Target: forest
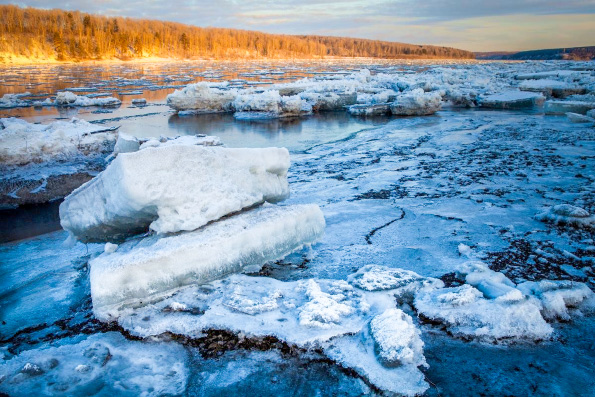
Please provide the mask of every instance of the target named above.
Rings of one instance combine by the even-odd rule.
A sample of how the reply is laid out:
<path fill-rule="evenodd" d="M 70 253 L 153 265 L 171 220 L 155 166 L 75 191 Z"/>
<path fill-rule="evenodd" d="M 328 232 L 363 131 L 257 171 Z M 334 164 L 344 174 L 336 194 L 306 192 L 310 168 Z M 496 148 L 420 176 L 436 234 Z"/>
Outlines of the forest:
<path fill-rule="evenodd" d="M 0 62 L 6 62 L 9 58 L 18 57 L 33 60 L 73 61 L 115 59 L 128 60 L 151 57 L 189 59 L 250 59 L 267 58 L 272 59 L 346 57 L 401 58 L 451 58 L 455 59 L 474 58 L 474 53 L 454 48 L 428 45 L 417 45 L 373 40 L 311 35 L 283 35 L 225 28 L 199 27 L 164 21 L 102 16 L 73 11 L 26 8 L 10 5 L 0 6 Z"/>

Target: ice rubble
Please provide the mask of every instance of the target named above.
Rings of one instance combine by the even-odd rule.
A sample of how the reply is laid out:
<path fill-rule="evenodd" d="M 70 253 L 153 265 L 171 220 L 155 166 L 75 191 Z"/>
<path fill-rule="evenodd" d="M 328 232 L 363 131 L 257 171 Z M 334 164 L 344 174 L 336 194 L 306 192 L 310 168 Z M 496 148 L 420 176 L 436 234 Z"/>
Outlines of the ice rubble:
<path fill-rule="evenodd" d="M 207 282 L 244 269 L 261 265 L 268 261 L 280 259 L 303 246 L 315 242 L 324 232 L 325 222 L 321 210 L 315 205 L 278 206 L 266 205 L 211 224 L 204 228 L 191 232 L 164 237 L 154 236 L 131 240 L 119 246 L 115 252 L 107 252 L 91 261 L 90 278 L 94 312 L 101 320 L 109 320 L 122 305 L 136 305 L 150 301 L 153 297 L 169 293 L 184 285 Z"/>
<path fill-rule="evenodd" d="M 590 228 L 595 229 L 595 216 L 592 215 L 587 211 L 585 209 L 567 204 L 560 204 L 554 206 L 547 210 L 536 215 L 535 214 L 535 219 L 545 222 L 550 222 L 562 226 L 567 225 L 580 228 Z"/>
<path fill-rule="evenodd" d="M 121 102 L 118 98 L 110 97 L 90 98 L 86 96 L 81 96 L 77 95 L 72 92 L 68 91 L 61 91 L 63 92 L 58 92 L 54 104 L 57 106 L 75 106 L 86 107 L 90 106 L 111 107 L 120 106 Z"/>
<path fill-rule="evenodd" d="M 173 145 L 188 145 L 211 146 L 222 146 L 223 144 L 218 136 L 210 136 L 202 134 L 177 136 L 173 137 L 147 138 L 138 138 L 127 134 L 119 133 L 118 138 L 114 147 L 114 155 L 122 153 L 129 153 L 144 149 L 151 147 L 157 147 Z"/>
<path fill-rule="evenodd" d="M 282 200 L 290 194 L 286 175 L 289 167 L 289 152 L 284 148 L 244 149 L 166 144 L 157 147 L 150 147 L 136 152 L 120 154 L 98 177 L 74 191 L 60 206 L 61 226 L 83 241 L 97 241 L 116 240 L 122 237 L 146 230 L 147 226 L 159 233 L 193 230 L 223 216 L 265 201 L 273 202 Z"/>
<path fill-rule="evenodd" d="M 216 85 L 204 83 L 191 84 L 180 90 L 176 90 L 167 96 L 167 104 L 177 111 L 193 111 L 201 113 L 206 113 L 227 112 L 233 110 L 232 103 L 235 99 L 237 95 L 237 91 L 233 89 L 226 89 L 221 85 Z"/>
<path fill-rule="evenodd" d="M 440 109 L 441 105 L 442 97 L 439 92 L 424 92 L 423 89 L 419 88 L 410 92 L 399 95 L 394 102 L 390 105 L 390 109 L 393 115 L 403 116 L 424 115 L 429 115 L 433 114 Z"/>
<path fill-rule="evenodd" d="M 57 121 L 47 125 L 29 123 L 18 118 L 0 119 L 0 169 L 2 173 L 0 180 L 0 207 L 14 207 L 25 204 L 42 203 L 61 198 L 91 178 L 93 173 L 97 172 L 105 166 L 104 156 L 112 151 L 116 139 L 115 128 L 107 128 L 74 118 L 69 121 Z"/>
<path fill-rule="evenodd" d="M 5 361 L 0 360 L 0 392 L 13 396 L 52 395 L 105 395 L 110 394 L 136 396 L 141 395 L 146 396 L 179 395 L 185 391 L 189 376 L 187 364 L 187 354 L 182 346 L 172 343 L 157 343 L 129 341 L 116 331 L 89 336 L 80 340 L 74 339 L 65 344 L 25 351 Z M 112 382 L 108 379 L 118 379 Z"/>
<path fill-rule="evenodd" d="M 507 91 L 497 94 L 489 95 L 485 96 L 480 99 L 480 104 L 482 107 L 493 108 L 510 109 L 529 108 L 543 105 L 545 98 L 542 94 L 522 91 Z"/>

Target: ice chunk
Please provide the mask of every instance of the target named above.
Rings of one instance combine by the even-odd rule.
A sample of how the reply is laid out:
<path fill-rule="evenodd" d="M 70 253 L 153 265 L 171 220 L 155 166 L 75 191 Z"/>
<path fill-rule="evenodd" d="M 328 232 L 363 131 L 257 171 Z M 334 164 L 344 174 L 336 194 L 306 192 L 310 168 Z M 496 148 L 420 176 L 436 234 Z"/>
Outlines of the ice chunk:
<path fill-rule="evenodd" d="M 370 323 L 371 334 L 376 344 L 377 349 L 380 361 L 386 366 L 397 366 L 405 364 L 409 364 L 417 366 L 427 366 L 423 352 L 423 343 L 419 329 L 416 328 L 410 316 L 399 309 L 394 308 L 388 310 L 372 319 Z"/>
<path fill-rule="evenodd" d="M 304 245 L 313 243 L 323 234 L 325 226 L 324 216 L 317 205 L 299 205 L 287 207 L 267 205 L 212 224 L 195 231 L 161 238 L 154 236 L 130 241 L 120 245 L 115 252 L 101 255 L 91 261 L 91 290 L 95 314 L 102 319 L 107 319 L 109 311 L 122 305 L 137 305 L 148 302 L 152 297 L 169 293 L 183 285 L 206 282 L 253 265 L 262 265 L 268 261 L 280 259 Z"/>
<path fill-rule="evenodd" d="M 485 299 L 481 291 L 470 285 L 465 284 L 459 287 L 430 290 L 421 290 L 416 296 L 414 304 L 420 315 L 430 320 L 444 323 L 452 334 L 482 340 L 494 340 L 510 338 L 541 340 L 548 338 L 554 330 L 546 323 L 541 315 L 539 305 L 532 300 Z"/>
<path fill-rule="evenodd" d="M 116 140 L 116 136 L 113 132 L 115 128 L 109 128 L 92 124 L 82 120 L 74 118 L 69 121 L 57 121 L 47 125 L 29 123 L 23 120 L 14 118 L 0 119 L 0 164 L 9 165 L 24 165 L 32 162 L 37 163 L 54 160 L 54 161 L 71 159 L 76 156 L 111 152 Z"/>
<path fill-rule="evenodd" d="M 132 99 L 131 103 L 134 105 L 139 106 L 143 106 L 147 104 L 147 100 L 144 98 L 135 98 L 137 99 Z"/>
<path fill-rule="evenodd" d="M 567 225 L 580 228 L 595 228 L 595 216 L 590 215 L 585 209 L 567 204 L 562 204 L 551 207 L 550 209 L 536 215 L 534 218 L 540 221 L 553 223 L 557 225 Z"/>
<path fill-rule="evenodd" d="M 322 291 L 319 285 L 313 280 L 308 280 L 304 287 L 305 293 L 309 300 L 301 309 L 299 315 L 299 323 L 303 326 L 321 328 L 330 328 L 334 324 L 338 323 L 342 318 L 350 315 L 355 312 L 355 308 L 349 304 L 341 302 L 344 298 L 343 294 L 334 295 Z"/>
<path fill-rule="evenodd" d="M 595 108 L 595 102 L 575 101 L 551 100 L 545 101 L 545 106 L 544 108 L 545 114 L 553 115 L 558 114 L 565 114 L 569 112 L 584 115 L 589 111 Z"/>
<path fill-rule="evenodd" d="M 579 76 L 584 72 L 575 71 L 571 70 L 555 70 L 553 71 L 548 71 L 532 73 L 525 73 L 516 75 L 515 78 L 518 80 L 545 79 L 558 77 L 562 77 Z"/>
<path fill-rule="evenodd" d="M 273 118 L 296 117 L 304 114 L 304 103 L 298 95 L 292 96 L 280 96 L 279 91 L 275 90 L 270 90 L 260 93 L 248 93 L 239 95 L 232 104 L 236 111 L 234 117 L 240 119 L 268 119 Z"/>
<path fill-rule="evenodd" d="M 574 85 L 561 81 L 546 79 L 541 79 L 537 80 L 527 80 L 519 85 L 520 90 L 525 91 L 537 92 L 544 93 L 547 97 L 553 96 L 557 98 L 564 98 L 570 95 L 583 94 L 587 91 L 585 88 Z"/>
<path fill-rule="evenodd" d="M 501 93 L 485 96 L 480 99 L 480 107 L 507 109 L 512 109 L 529 108 L 543 105 L 545 98 L 542 94 L 522 91 L 507 91 Z"/>
<path fill-rule="evenodd" d="M 527 282 L 519 284 L 518 288 L 526 294 L 538 298 L 542 305 L 542 315 L 547 319 L 555 319 L 570 320 L 570 316 L 568 312 L 568 308 L 580 308 L 583 304 L 589 306 L 585 309 L 592 310 L 595 306 L 595 294 L 591 291 L 587 285 L 579 282 L 542 280 L 538 282 Z"/>
<path fill-rule="evenodd" d="M 60 206 L 61 225 L 82 241 L 104 241 L 113 240 L 145 230 L 149 226 L 159 233 L 193 230 L 223 216 L 264 201 L 281 201 L 289 195 L 287 172 L 289 165 L 289 152 L 283 148 L 247 149 L 235 149 L 171 144 L 130 153 L 122 153 L 98 176 L 69 195 Z"/>
<path fill-rule="evenodd" d="M 140 395 L 147 396 L 178 395 L 184 393 L 189 375 L 189 371 L 186 363 L 188 358 L 184 348 L 178 344 L 162 342 L 160 344 L 126 340 L 120 333 L 110 332 L 93 335 L 78 341 L 69 341 L 58 346 L 44 347 L 25 351 L 7 361 L 0 361 L 0 392 L 15 396 L 50 395 L 97 395 L 99 390 L 101 395 Z"/>
<path fill-rule="evenodd" d="M 201 83 L 191 84 L 180 90 L 176 90 L 167 96 L 167 104 L 174 109 L 178 111 L 186 111 L 190 110 L 202 113 L 208 113 L 227 112 L 233 110 L 232 103 L 237 95 L 237 90 L 227 90 L 215 87 L 211 87 L 208 83 L 202 82 Z"/>
<path fill-rule="evenodd" d="M 86 107 L 91 106 L 114 107 L 119 106 L 122 102 L 118 99 L 113 97 L 91 98 L 84 96 L 79 96 L 69 91 L 64 91 L 62 92 L 58 92 L 56 99 L 54 103 L 57 106 L 75 106 Z"/>
<path fill-rule="evenodd" d="M 438 92 L 430 92 L 426 93 L 423 89 L 419 88 L 403 94 L 397 97 L 396 101 L 389 106 L 393 115 L 404 116 L 426 115 L 430 115 L 440 110 L 442 98 Z"/>
<path fill-rule="evenodd" d="M 352 105 L 347 108 L 348 113 L 358 116 L 371 116 L 386 115 L 390 114 L 390 103 L 381 103 L 379 104 L 372 104 L 370 105 L 366 104 L 362 104 Z"/>

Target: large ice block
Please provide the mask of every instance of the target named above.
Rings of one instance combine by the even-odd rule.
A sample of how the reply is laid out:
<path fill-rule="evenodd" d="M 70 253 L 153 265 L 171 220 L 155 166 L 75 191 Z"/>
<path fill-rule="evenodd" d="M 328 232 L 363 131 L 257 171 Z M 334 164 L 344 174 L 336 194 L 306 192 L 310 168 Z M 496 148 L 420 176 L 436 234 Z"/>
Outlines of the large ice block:
<path fill-rule="evenodd" d="M 70 194 L 60 206 L 61 225 L 81 241 L 114 241 L 150 228 L 159 233 L 164 233 L 193 230 L 221 217 L 265 201 L 275 202 L 285 199 L 289 194 L 287 171 L 290 163 L 288 151 L 283 148 L 237 149 L 191 145 L 164 145 L 131 153 L 122 153 L 99 175 Z"/>
<path fill-rule="evenodd" d="M 115 252 L 106 252 L 90 262 L 91 290 L 94 312 L 101 319 L 109 319 L 109 312 L 123 306 L 145 304 L 184 285 L 208 282 L 250 266 L 259 266 L 268 261 L 280 259 L 305 245 L 313 243 L 322 236 L 325 226 L 324 216 L 317 205 L 298 205 L 286 207 L 267 204 L 260 207 L 208 225 L 196 231 L 165 237 L 152 236 L 129 241 L 119 246 Z"/>

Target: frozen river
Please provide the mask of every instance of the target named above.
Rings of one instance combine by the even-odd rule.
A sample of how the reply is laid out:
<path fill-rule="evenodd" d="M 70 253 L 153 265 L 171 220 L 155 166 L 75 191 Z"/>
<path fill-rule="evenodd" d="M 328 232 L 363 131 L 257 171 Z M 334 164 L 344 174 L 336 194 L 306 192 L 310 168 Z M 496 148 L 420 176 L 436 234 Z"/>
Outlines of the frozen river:
<path fill-rule="evenodd" d="M 562 280 L 595 288 L 595 224 L 549 223 L 537 215 L 564 203 L 595 214 L 595 129 L 592 122 L 576 123 L 563 114 L 545 114 L 543 104 L 513 110 L 484 106 L 476 98 L 519 88 L 518 74 L 551 72 L 557 82 L 586 88 L 584 93 L 566 99 L 595 104 L 595 68 L 590 63 L 409 63 L 364 61 L 327 63 L 198 63 L 23 67 L 2 68 L 0 94 L 30 92 L 20 99 L 35 101 L 54 97 L 61 89 L 92 97 L 98 94 L 117 97 L 123 103 L 117 108 L 28 106 L 0 109 L 0 116 L 45 123 L 75 117 L 140 138 L 202 134 L 218 136 L 227 148 L 287 147 L 292 158 L 288 176 L 291 195 L 284 205 L 316 203 L 323 211 L 327 228 L 321 241 L 247 275 L 232 276 L 222 282 L 242 284 L 242 277 L 278 281 L 282 299 L 312 280 L 321 285 L 343 282 L 368 265 L 402 269 L 443 281 L 446 289 L 473 285 L 483 291 L 484 310 L 497 316 L 486 320 L 471 309 L 452 321 L 421 307 L 421 295 L 415 301 L 391 297 L 418 328 L 427 365 L 419 370 L 350 362 L 338 352 L 345 335 L 339 334 L 327 344 L 306 343 L 283 327 L 204 326 L 210 309 L 175 311 L 175 304 L 190 308 L 196 286 L 187 286 L 164 302 L 146 306 L 111 323 L 98 322 L 92 311 L 88 261 L 104 251 L 103 244 L 66 243 L 67 233 L 60 228 L 57 202 L 0 211 L 0 391 L 9 395 L 140 395 L 382 395 L 390 375 L 397 393 L 453 396 L 472 395 L 565 395 L 588 396 L 595 394 L 595 319 L 592 308 L 568 297 L 542 324 L 552 330 L 547 337 L 534 337 L 530 330 L 509 317 L 508 306 L 488 296 L 502 278 L 486 279 L 488 293 L 460 269 L 468 261 L 483 262 L 493 274 L 506 276 L 509 289 L 531 281 Z M 371 78 L 402 83 L 403 92 L 417 84 L 427 92 L 444 92 L 441 111 L 425 116 L 399 117 L 388 115 L 361 118 L 343 111 L 319 112 L 304 117 L 241 121 L 229 113 L 205 114 L 177 114 L 166 103 L 166 95 L 192 82 L 230 82 L 235 87 L 265 89 L 273 84 L 290 83 L 305 77 L 313 81 L 338 80 L 363 68 L 371 71 Z M 225 288 L 213 281 L 209 294 L 225 301 Z M 358 102 L 378 93 L 358 87 Z M 368 324 L 354 347 L 368 344 Z M 132 105 L 132 99 L 146 98 L 147 105 Z M 577 68 L 574 75 L 552 72 Z M 381 298 L 355 294 L 371 302 Z M 254 301 L 268 297 L 245 294 Z"/>

